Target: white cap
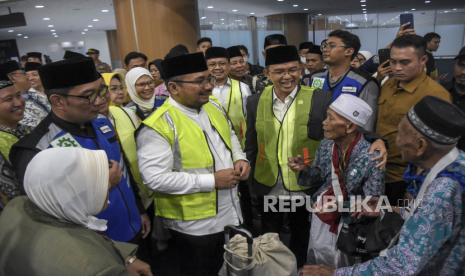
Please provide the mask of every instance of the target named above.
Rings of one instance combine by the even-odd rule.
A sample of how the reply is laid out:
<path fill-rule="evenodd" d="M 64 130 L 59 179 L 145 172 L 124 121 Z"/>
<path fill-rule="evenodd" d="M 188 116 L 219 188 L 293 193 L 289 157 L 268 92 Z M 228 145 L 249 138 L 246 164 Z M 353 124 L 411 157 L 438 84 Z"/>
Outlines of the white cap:
<path fill-rule="evenodd" d="M 353 123 L 361 127 L 364 127 L 370 118 L 373 112 L 371 108 L 365 101 L 361 99 L 356 96 L 348 94 L 341 94 L 330 106 L 329 108 L 336 112 L 341 116 L 347 119 Z"/>
<path fill-rule="evenodd" d="M 371 52 L 367 51 L 362 51 L 364 50 L 358 52 L 358 54 L 360 54 L 364 56 L 365 60 L 368 60 L 373 56 Z"/>

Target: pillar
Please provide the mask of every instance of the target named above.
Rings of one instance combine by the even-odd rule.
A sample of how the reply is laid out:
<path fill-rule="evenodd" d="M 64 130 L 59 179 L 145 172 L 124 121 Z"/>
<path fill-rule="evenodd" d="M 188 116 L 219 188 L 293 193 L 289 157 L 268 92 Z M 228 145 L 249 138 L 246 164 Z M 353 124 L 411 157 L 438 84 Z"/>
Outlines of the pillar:
<path fill-rule="evenodd" d="M 289 44 L 298 46 L 301 42 L 308 41 L 309 23 L 309 13 L 290 13 L 288 14 L 280 14 L 267 16 L 267 29 L 272 30 L 277 30 L 281 29 L 286 37 Z"/>
<path fill-rule="evenodd" d="M 187 0 L 113 0 L 116 20 L 119 55 L 123 61 L 125 54 L 131 51 L 139 51 L 145 53 L 150 59 L 161 58 L 176 44 L 183 44 L 188 47 L 190 51 L 195 51 L 196 47 L 196 42 L 200 34 L 197 1 Z"/>

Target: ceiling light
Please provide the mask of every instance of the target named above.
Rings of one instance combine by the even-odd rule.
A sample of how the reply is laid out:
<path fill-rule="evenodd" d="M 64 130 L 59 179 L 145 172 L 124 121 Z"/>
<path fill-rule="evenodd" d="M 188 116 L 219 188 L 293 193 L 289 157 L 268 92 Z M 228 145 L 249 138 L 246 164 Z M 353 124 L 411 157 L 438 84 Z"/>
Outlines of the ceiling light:
<path fill-rule="evenodd" d="M 444 11 L 444 13 L 448 13 L 450 11 L 445 10 L 447 11 Z"/>
<path fill-rule="evenodd" d="M 226 19 L 222 18 L 219 20 L 223 21 Z"/>
<path fill-rule="evenodd" d="M 87 28 L 83 30 L 86 32 L 89 30 Z"/>
<path fill-rule="evenodd" d="M 108 9 L 102 9 L 101 12 L 106 13 L 110 12 L 109 11 Z"/>
<path fill-rule="evenodd" d="M 207 18 L 208 17 L 204 16 L 200 18 L 203 20 Z"/>
<path fill-rule="evenodd" d="M 252 15 L 256 15 L 255 14 L 254 12 L 252 12 L 248 14 Z"/>
<path fill-rule="evenodd" d="M 426 0 L 425 3 L 426 4 L 428 4 L 432 2 L 430 0 Z"/>
<path fill-rule="evenodd" d="M 293 7 L 298 7 L 300 5 L 296 4 L 293 4 Z"/>
<path fill-rule="evenodd" d="M 223 22 L 220 24 L 224 25 L 226 23 Z"/>
<path fill-rule="evenodd" d="M 23 38 L 28 39 L 28 36 L 24 36 Z"/>
<path fill-rule="evenodd" d="M 87 33 L 85 32 L 81 32 L 82 35 L 85 35 Z"/>
<path fill-rule="evenodd" d="M 47 17 L 44 17 L 43 20 L 45 21 L 49 21 L 51 19 Z"/>
<path fill-rule="evenodd" d="M 89 25 L 86 27 L 91 28 L 93 27 L 93 25 Z"/>
<path fill-rule="evenodd" d="M 91 20 L 94 22 L 98 22 L 100 20 L 96 18 L 95 18 Z"/>
<path fill-rule="evenodd" d="M 453 11 L 457 11 L 457 8 L 454 8 Z"/>
<path fill-rule="evenodd" d="M 283 2 L 285 0 L 276 0 L 279 2 Z"/>
<path fill-rule="evenodd" d="M 316 15 L 321 16 L 323 15 L 320 13 Z"/>
<path fill-rule="evenodd" d="M 49 30 L 52 32 L 56 32 L 56 30 L 54 29 Z"/>
<path fill-rule="evenodd" d="M 35 8 L 40 9 L 40 8 L 44 8 L 44 5 L 35 5 Z"/>
<path fill-rule="evenodd" d="M 53 37 L 57 38 L 60 36 L 57 35 Z"/>
<path fill-rule="evenodd" d="M 417 9 L 413 8 L 412 7 L 411 11 L 415 11 Z"/>
<path fill-rule="evenodd" d="M 367 12 L 368 11 L 363 11 L 363 14 L 366 14 Z"/>
<path fill-rule="evenodd" d="M 211 6 L 207 6 L 207 9 L 213 9 L 215 7 Z"/>
<path fill-rule="evenodd" d="M 237 12 L 238 10 L 237 9 L 233 9 L 232 12 Z"/>
<path fill-rule="evenodd" d="M 310 10 L 307 8 L 302 9 L 305 11 L 306 11 Z"/>
<path fill-rule="evenodd" d="M 55 26 L 53 25 L 48 25 L 49 28 L 53 28 Z"/>
<path fill-rule="evenodd" d="M 361 7 L 366 7 L 366 4 L 361 4 Z"/>
<path fill-rule="evenodd" d="M 366 0 L 360 0 L 361 4 L 362 3 L 366 2 Z"/>
<path fill-rule="evenodd" d="M 54 34 L 54 36 L 58 34 L 54 33 L 52 33 L 53 36 Z"/>
<path fill-rule="evenodd" d="M 18 33 L 17 36 L 22 36 L 22 34 L 20 33 Z"/>
<path fill-rule="evenodd" d="M 8 30 L 9 34 L 10 33 L 14 32 L 14 30 Z"/>

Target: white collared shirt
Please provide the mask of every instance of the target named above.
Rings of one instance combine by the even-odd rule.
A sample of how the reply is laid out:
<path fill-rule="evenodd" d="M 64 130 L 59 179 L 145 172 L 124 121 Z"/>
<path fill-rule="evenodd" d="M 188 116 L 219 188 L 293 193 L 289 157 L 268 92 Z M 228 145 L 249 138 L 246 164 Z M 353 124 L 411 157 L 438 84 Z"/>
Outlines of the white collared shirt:
<path fill-rule="evenodd" d="M 187 194 L 199 192 L 209 192 L 215 190 L 215 180 L 213 174 L 196 174 L 173 171 L 173 154 L 172 149 L 168 141 L 152 129 L 144 126 L 136 137 L 137 147 L 138 163 L 143 181 L 149 188 L 155 191 L 170 194 Z M 167 228 L 194 236 L 213 234 L 223 231 L 225 226 L 230 224 L 239 225 L 242 217 L 236 188 L 218 190 L 217 196 L 218 212 L 215 217 L 200 220 L 186 221 L 163 219 L 164 224 Z M 213 155 L 215 166 L 215 171 L 234 167 L 234 162 L 238 160 L 247 160 L 236 135 L 231 127 L 232 156 L 218 133 L 212 127 L 207 114 L 203 108 L 199 111 L 183 106 L 170 97 L 168 102 L 192 119 L 206 134 L 208 142 Z"/>
<path fill-rule="evenodd" d="M 218 99 L 222 106 L 225 108 L 227 107 L 228 103 L 227 104 L 228 93 L 231 88 L 231 80 L 229 77 L 224 85 L 220 86 L 215 86 L 212 91 L 212 95 L 217 99 Z M 242 82 L 240 82 L 240 88 L 242 93 L 243 109 L 243 113 L 246 114 L 246 108 L 247 98 L 252 94 L 248 85 Z"/>

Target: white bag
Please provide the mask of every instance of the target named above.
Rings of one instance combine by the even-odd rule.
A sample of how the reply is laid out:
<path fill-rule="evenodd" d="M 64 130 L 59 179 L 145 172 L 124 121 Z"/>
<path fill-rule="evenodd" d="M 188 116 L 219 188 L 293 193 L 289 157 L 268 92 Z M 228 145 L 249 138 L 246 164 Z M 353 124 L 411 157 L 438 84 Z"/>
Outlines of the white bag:
<path fill-rule="evenodd" d="M 232 275 L 237 276 L 247 275 L 256 276 L 297 276 L 297 264 L 296 259 L 292 252 L 280 241 L 278 233 L 267 233 L 254 239 L 253 244 L 253 252 L 251 257 L 247 256 L 247 243 L 246 238 L 240 235 L 235 235 L 225 247 L 224 259 L 225 261 L 218 275 L 221 276 L 228 276 Z"/>

